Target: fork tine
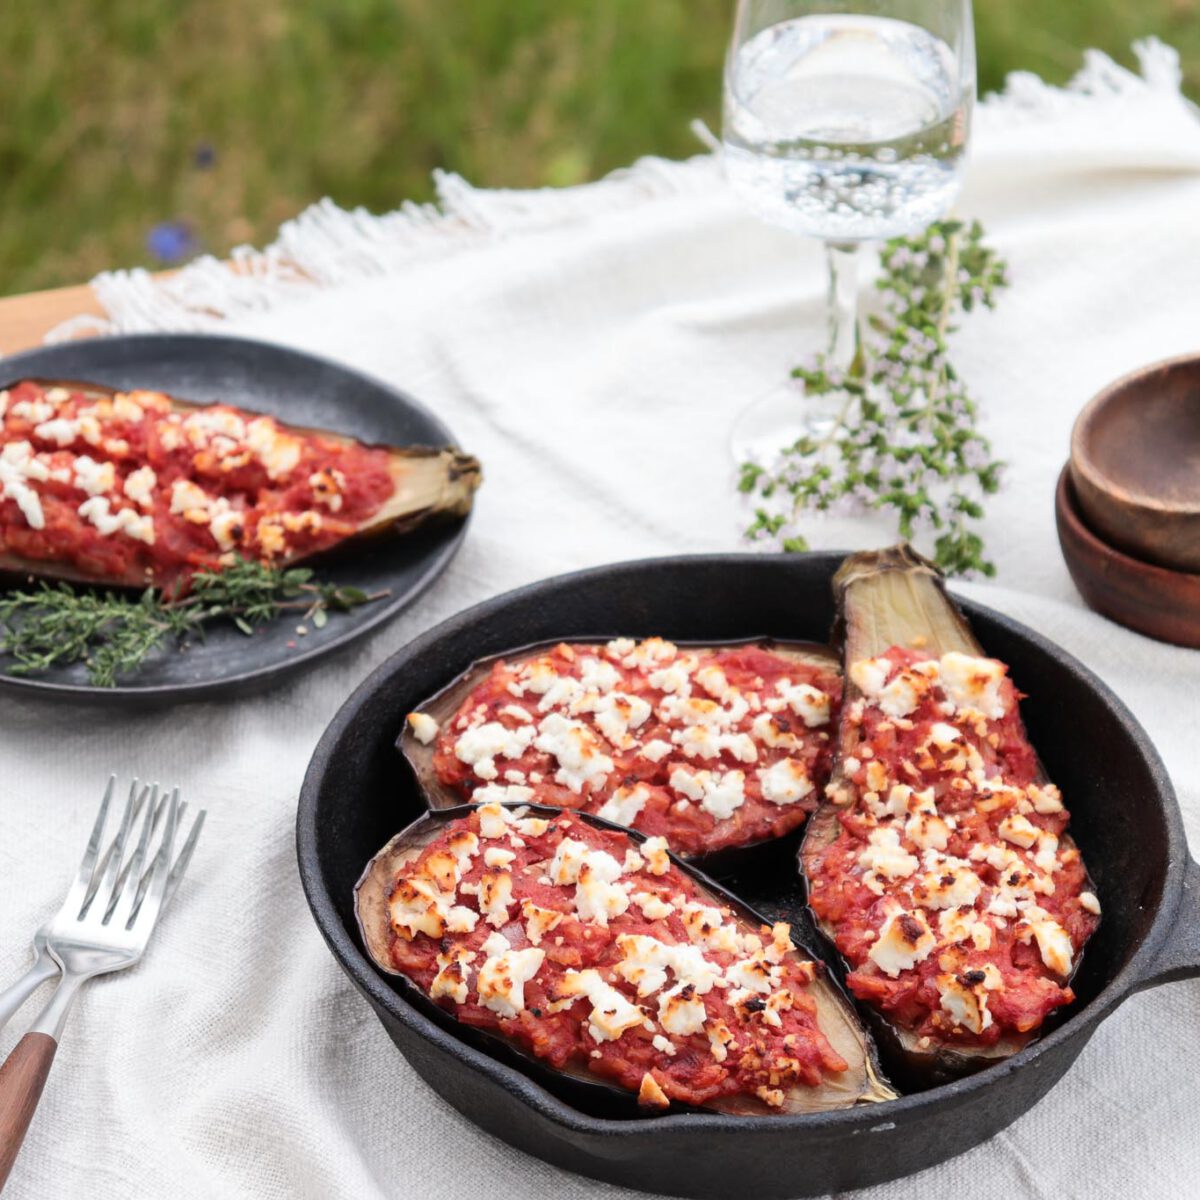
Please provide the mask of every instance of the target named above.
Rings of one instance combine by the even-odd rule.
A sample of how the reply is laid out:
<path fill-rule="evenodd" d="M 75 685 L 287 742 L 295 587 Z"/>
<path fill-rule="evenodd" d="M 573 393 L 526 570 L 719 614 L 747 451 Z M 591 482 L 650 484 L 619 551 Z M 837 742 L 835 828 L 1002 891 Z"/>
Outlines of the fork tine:
<path fill-rule="evenodd" d="M 138 793 L 136 780 L 131 788 L 118 831 L 105 856 L 105 867 L 101 878 L 92 891 L 92 898 L 87 908 L 98 902 L 102 907 L 101 917 L 106 917 L 111 903 L 109 897 L 120 870 L 125 845 L 130 831 L 150 790 L 148 784 Z M 81 911 L 81 920 L 85 914 Z"/>
<path fill-rule="evenodd" d="M 149 882 L 153 870 L 164 853 L 165 847 L 161 845 L 159 850 L 139 880 L 133 906 L 135 912 L 140 904 Z M 169 797 L 164 791 L 155 810 L 150 839 L 157 838 L 163 816 L 167 810 Z M 116 884 L 118 893 L 123 891 L 132 863 L 127 863 L 120 875 Z M 180 802 L 178 820 L 180 825 L 187 810 L 187 802 Z"/>
<path fill-rule="evenodd" d="M 105 851 L 101 865 L 92 870 L 91 880 L 79 888 L 79 920 L 83 919 L 90 909 L 97 893 L 111 884 L 120 863 L 121 848 L 125 843 L 125 837 L 138 807 L 138 785 L 135 779 L 130 786 L 130 793 L 125 801 L 125 810 L 116 829 L 116 836 Z M 68 901 L 73 908 L 73 897 L 68 895 Z"/>
<path fill-rule="evenodd" d="M 107 848 L 98 865 L 93 872 L 91 882 L 81 909 L 85 912 L 90 906 L 101 886 L 102 881 L 106 878 L 111 879 L 109 867 L 115 852 L 119 866 L 121 847 L 118 842 L 115 838 Z M 135 777 L 131 785 L 129 797 L 133 804 L 132 813 L 129 819 L 131 825 L 136 823 L 149 789 L 138 790 L 138 781 Z"/>
<path fill-rule="evenodd" d="M 96 872 L 96 860 L 100 853 L 100 840 L 104 834 L 104 825 L 108 820 L 109 805 L 113 803 L 113 791 L 116 786 L 116 775 L 108 775 L 108 785 L 104 790 L 104 797 L 100 803 L 100 810 L 96 815 L 96 823 L 91 828 L 91 835 L 88 841 L 88 847 L 83 853 L 83 858 L 79 860 L 79 868 L 66 895 L 70 898 L 78 893 L 80 909 L 85 905 L 92 879 Z"/>
<path fill-rule="evenodd" d="M 156 813 L 158 809 L 158 785 L 154 784 L 152 789 L 142 822 L 140 834 L 133 852 L 123 870 L 119 871 L 104 916 L 104 923 L 108 923 L 119 915 L 118 924 L 125 925 L 132 911 L 134 897 L 145 860 Z"/>
<path fill-rule="evenodd" d="M 194 821 L 190 832 L 169 873 L 163 898 L 163 905 L 169 903 L 177 890 L 190 862 L 192 856 L 206 817 L 206 810 L 201 810 Z M 181 805 L 180 819 L 185 806 Z"/>
<path fill-rule="evenodd" d="M 155 869 L 160 861 L 166 857 L 167 849 L 165 842 L 160 842 L 159 848 L 149 866 L 143 873 L 139 882 L 134 902 L 133 910 L 135 915 L 139 909 Z M 169 797 L 164 793 L 156 818 L 153 836 L 158 835 L 161 816 L 166 810 Z M 188 805 L 186 801 L 180 801 L 177 818 L 177 831 L 182 828 Z M 171 867 L 172 874 L 184 852 L 191 853 L 186 843 Z M 175 889 L 169 887 L 164 897 L 164 904 L 168 903 Z M 190 834 L 188 841 L 194 847 L 194 834 Z"/>
<path fill-rule="evenodd" d="M 171 853 L 178 825 L 179 811 L 179 790 L 176 786 L 172 791 L 165 827 L 162 837 L 163 854 L 157 856 L 150 883 L 146 891 L 145 898 L 137 913 L 129 916 L 124 927 L 129 928 L 136 922 L 140 931 L 150 935 L 162 906 L 170 873 Z M 118 911 L 118 915 L 124 908 L 123 902 Z"/>

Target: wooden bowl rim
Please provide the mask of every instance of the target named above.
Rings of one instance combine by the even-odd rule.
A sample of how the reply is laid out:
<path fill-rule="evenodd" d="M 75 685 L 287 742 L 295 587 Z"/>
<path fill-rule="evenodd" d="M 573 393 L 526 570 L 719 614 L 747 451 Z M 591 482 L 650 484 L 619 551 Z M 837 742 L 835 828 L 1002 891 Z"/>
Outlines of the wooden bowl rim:
<path fill-rule="evenodd" d="M 1095 489 L 1125 506 L 1147 510 L 1159 515 L 1172 516 L 1200 515 L 1200 498 L 1193 504 L 1169 502 L 1139 489 L 1130 489 L 1111 480 L 1088 454 L 1086 442 L 1094 427 L 1097 414 L 1136 384 L 1140 384 L 1152 375 L 1190 368 L 1200 373 L 1200 353 L 1192 352 L 1144 365 L 1126 373 L 1110 383 L 1088 401 L 1075 420 L 1070 440 L 1070 458 L 1066 468 L 1075 479 L 1081 477 Z M 1150 566 L 1128 556 L 1120 555 L 1131 563 Z M 1173 575 L 1188 573 L 1159 568 Z M 1072 496 L 1072 507 L 1078 509 L 1078 500 Z M 1104 541 L 1104 546 L 1115 554 L 1120 554 Z"/>
<path fill-rule="evenodd" d="M 1155 580 L 1162 584 L 1173 583 L 1195 586 L 1200 597 L 1200 573 L 1188 572 L 1165 567 L 1130 556 L 1096 534 L 1086 522 L 1080 510 L 1072 476 L 1072 463 L 1064 464 L 1057 483 L 1055 501 L 1057 514 L 1070 526 L 1073 536 L 1101 555 L 1125 575 L 1136 575 L 1148 581 Z"/>

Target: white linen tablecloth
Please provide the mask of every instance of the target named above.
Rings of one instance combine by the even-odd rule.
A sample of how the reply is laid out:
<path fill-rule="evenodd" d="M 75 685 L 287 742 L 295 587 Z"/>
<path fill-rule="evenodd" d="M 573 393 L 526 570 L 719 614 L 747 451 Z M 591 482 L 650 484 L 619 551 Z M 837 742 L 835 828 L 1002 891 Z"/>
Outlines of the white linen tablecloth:
<path fill-rule="evenodd" d="M 335 357 L 410 390 L 439 412 L 487 468 L 469 540 L 443 579 L 405 615 L 355 652 L 263 698 L 133 716 L 0 698 L 4 772 L 0 795 L 0 981 L 25 969 L 29 934 L 58 904 L 109 770 L 178 782 L 211 816 L 188 879 L 144 964 L 86 989 L 77 1007 L 7 1195 L 15 1200 L 75 1197 L 454 1198 L 478 1195 L 587 1200 L 623 1193 L 553 1169 L 478 1132 L 420 1083 L 326 951 L 302 899 L 292 846 L 295 800 L 313 744 L 341 702 L 371 668 L 433 622 L 501 590 L 564 570 L 635 556 L 737 549 L 741 514 L 732 489 L 725 437 L 736 411 L 820 344 L 824 285 L 819 247 L 754 222 L 726 190 L 711 159 L 682 164 L 644 163 L 613 180 L 563 193 L 489 193 L 443 178 L 443 211 L 409 209 L 382 220 L 320 206 L 290 226 L 242 280 L 207 262 L 164 290 L 136 273 L 96 281 L 118 329 L 221 327 Z M 1200 694 L 1200 655 L 1142 639 L 1086 611 L 1073 590 L 1054 539 L 1052 495 L 1074 413 L 1100 385 L 1137 364 L 1195 348 L 1200 340 L 1200 126 L 1179 96 L 1172 52 L 1145 45 L 1141 78 L 1094 54 L 1074 89 L 1056 92 L 1025 76 L 980 113 L 971 175 L 959 211 L 980 218 L 1011 265 L 1012 285 L 995 313 L 971 317 L 957 340 L 957 361 L 986 410 L 986 429 L 1010 467 L 1007 490 L 992 503 L 985 530 L 1000 579 L 963 589 L 1056 639 L 1111 683 L 1146 726 L 1173 773 L 1194 845 L 1200 845 L 1200 743 L 1192 727 Z M 1200 1161 L 1200 982 L 1184 982 L 1135 997 L 1103 1025 L 1058 1089 L 994 1141 L 919 1177 L 863 1193 L 872 1197 L 1175 1196 L 1194 1194 Z M 813 523 L 815 546 L 872 545 L 891 535 L 871 522 Z M 24 1027 L 24 1013 L 0 1040 L 5 1053 Z M 297 282 L 295 265 L 325 286 Z"/>

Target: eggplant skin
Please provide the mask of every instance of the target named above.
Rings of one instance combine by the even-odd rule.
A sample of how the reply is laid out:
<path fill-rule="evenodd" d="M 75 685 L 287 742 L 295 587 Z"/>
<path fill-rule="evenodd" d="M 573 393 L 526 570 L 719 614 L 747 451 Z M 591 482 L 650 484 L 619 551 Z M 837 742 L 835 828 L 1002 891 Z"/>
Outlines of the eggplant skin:
<path fill-rule="evenodd" d="M 486 679 L 497 662 L 518 663 L 548 652 L 565 643 L 575 648 L 583 646 L 602 646 L 622 634 L 611 634 L 600 636 L 563 638 L 523 645 L 476 661 L 429 698 L 416 705 L 414 711 L 433 717 L 440 727 L 450 720 L 477 685 Z M 680 855 L 688 863 L 719 878 L 748 868 L 767 867 L 792 861 L 803 826 L 778 836 L 725 846 L 719 849 Z M 397 736 L 396 747 L 412 771 L 425 804 L 434 810 L 456 807 L 468 802 L 463 795 L 441 782 L 433 765 L 437 739 L 427 743 L 417 738 L 407 720 Z M 675 641 L 681 651 L 716 651 L 748 647 L 757 647 L 840 676 L 840 661 L 829 647 L 815 643 L 761 637 L 730 639 L 727 643 Z"/>
<path fill-rule="evenodd" d="M 849 666 L 855 660 L 883 653 L 890 645 L 907 644 L 917 633 L 926 639 L 924 648 L 934 655 L 955 651 L 974 656 L 986 654 L 961 610 L 948 594 L 941 571 L 905 542 L 893 547 L 850 555 L 834 575 L 833 590 L 838 610 L 833 635 L 843 654 L 843 715 L 861 694 L 850 677 Z M 855 1000 L 856 1007 L 872 1032 L 891 1079 L 906 1092 L 926 1090 L 997 1064 L 1035 1041 L 1065 1015 L 1065 1008 L 1056 1009 L 1035 1029 L 1023 1034 L 1012 1033 L 988 1048 L 944 1042 L 921 1046 L 914 1032 L 891 1021 L 872 1004 Z M 853 795 L 855 785 L 846 783 L 841 764 L 846 748 L 840 735 L 830 788 L 806 827 L 799 855 L 799 873 L 806 891 L 821 850 L 837 837 L 839 805 L 833 797 Z M 814 924 L 841 964 L 844 977 L 852 968 L 837 952 L 835 932 L 809 905 Z M 884 601 L 870 606 L 856 602 L 854 594 L 859 584 L 872 588 Z M 1060 848 L 1074 849 L 1074 842 L 1065 831 L 1059 839 Z M 1037 759 L 1037 783 L 1049 783 L 1045 769 Z M 1084 953 L 1081 948 L 1075 955 L 1070 981 L 1078 971 Z"/>
<path fill-rule="evenodd" d="M 481 806 L 465 805 L 426 813 L 390 840 L 368 863 L 354 890 L 355 914 L 364 948 L 376 967 L 393 979 L 402 997 L 441 1027 L 493 1057 L 513 1065 L 578 1108 L 601 1116 L 642 1117 L 649 1115 L 632 1093 L 581 1068 L 558 1071 L 501 1033 L 462 1025 L 392 964 L 388 902 L 397 872 L 437 836 L 444 826 L 469 815 Z M 872 1041 L 860 1024 L 850 1000 L 826 971 L 820 971 L 810 988 L 818 1007 L 820 1027 L 832 1046 L 850 1064 L 847 1071 L 816 1089 L 797 1085 L 787 1099 L 782 1112 L 793 1115 L 882 1102 L 898 1096 L 881 1073 Z M 670 862 L 696 885 L 703 900 L 730 908 L 741 926 L 754 933 L 770 922 L 672 853 Z M 719 1098 L 711 1107 L 713 1111 L 777 1120 L 782 1113 L 753 1096 Z M 636 847 L 646 840 L 643 835 L 587 813 L 572 811 L 570 817 L 603 830 L 620 832 Z M 508 809 L 553 819 L 564 815 L 562 810 L 540 805 L 503 806 Z M 654 1112 L 696 1111 L 673 1101 L 668 1108 Z M 815 958 L 796 942 L 796 957 Z"/>
<path fill-rule="evenodd" d="M 475 493 L 482 481 L 482 469 L 478 459 L 453 447 L 408 446 L 398 447 L 359 442 L 350 436 L 325 429 L 288 424 L 273 414 L 264 414 L 235 405 L 247 417 L 269 416 L 282 431 L 306 437 L 315 436 L 343 445 L 359 445 L 388 452 L 394 494 L 350 536 L 310 554 L 280 556 L 272 564 L 285 568 L 353 552 L 355 547 L 409 532 L 434 521 L 463 519 L 470 513 Z M 87 573 L 72 564 L 31 558 L 0 550 L 0 576 L 12 582 L 45 581 L 97 586 L 144 589 L 149 584 L 162 585 L 136 568 L 121 576 Z M 60 387 L 94 400 L 113 397 L 123 390 L 88 382 L 29 378 L 8 383 L 9 388 L 26 381 L 47 389 Z M 189 414 L 214 406 L 186 401 L 160 392 L 170 401 L 171 411 Z"/>

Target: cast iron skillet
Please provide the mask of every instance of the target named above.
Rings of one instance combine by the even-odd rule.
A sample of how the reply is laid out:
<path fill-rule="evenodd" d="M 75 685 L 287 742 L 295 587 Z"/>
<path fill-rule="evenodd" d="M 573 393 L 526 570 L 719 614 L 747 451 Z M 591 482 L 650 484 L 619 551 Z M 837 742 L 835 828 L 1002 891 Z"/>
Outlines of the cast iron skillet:
<path fill-rule="evenodd" d="M 73 379 L 118 387 L 163 390 L 183 399 L 201 402 L 226 401 L 297 425 L 331 429 L 370 443 L 448 445 L 455 439 L 441 421 L 408 395 L 329 360 L 258 341 L 214 335 L 149 334 L 89 339 L 41 348 L 0 359 L 0 389 L 23 378 Z M 371 592 L 389 590 L 386 599 L 331 617 L 326 627 L 298 640 L 294 621 L 278 620 L 245 637 L 231 626 L 214 625 L 202 641 L 193 641 L 186 652 L 158 655 L 115 688 L 96 688 L 88 683 L 83 665 L 58 668 L 26 678 L 8 675 L 0 658 L 0 688 L 63 699 L 138 707 L 203 699 L 223 699 L 261 689 L 350 644 L 404 609 L 445 569 L 465 536 L 465 522 L 455 521 L 332 555 L 318 566 L 323 578 Z"/>
<path fill-rule="evenodd" d="M 620 1120 L 582 1111 L 514 1068 L 486 1055 L 409 1005 L 367 958 L 356 933 L 351 891 L 367 860 L 424 807 L 392 742 L 406 712 L 477 658 L 549 638 L 579 639 L 658 634 L 683 641 L 764 636 L 823 639 L 832 623 L 831 579 L 841 555 L 782 557 L 736 555 L 670 558 L 614 565 L 543 581 L 478 605 L 423 635 L 378 668 L 342 707 L 315 750 L 302 790 L 297 825 L 299 867 L 309 903 L 334 956 L 375 1010 L 394 1042 L 431 1087 L 477 1124 L 506 1141 L 563 1168 L 626 1186 L 689 1197 L 809 1196 L 877 1183 L 932 1166 L 989 1138 L 1034 1105 L 1067 1070 L 1103 1018 L 1140 988 L 1200 974 L 1200 867 L 1190 859 L 1172 786 L 1152 745 L 1125 706 L 1079 662 L 1031 630 L 974 603 L 963 605 L 985 649 L 1007 662 L 1028 699 L 1021 706 L 1033 741 L 1068 800 L 1074 828 L 1105 908 L 1101 926 L 1089 944 L 1075 985 L 1079 998 L 1065 1021 L 1015 1057 L 967 1078 L 882 1105 L 808 1116 L 743 1118 L 692 1113 Z M 778 865 L 723 882 L 755 908 L 793 920 L 802 939 L 814 944 L 792 867 Z"/>

